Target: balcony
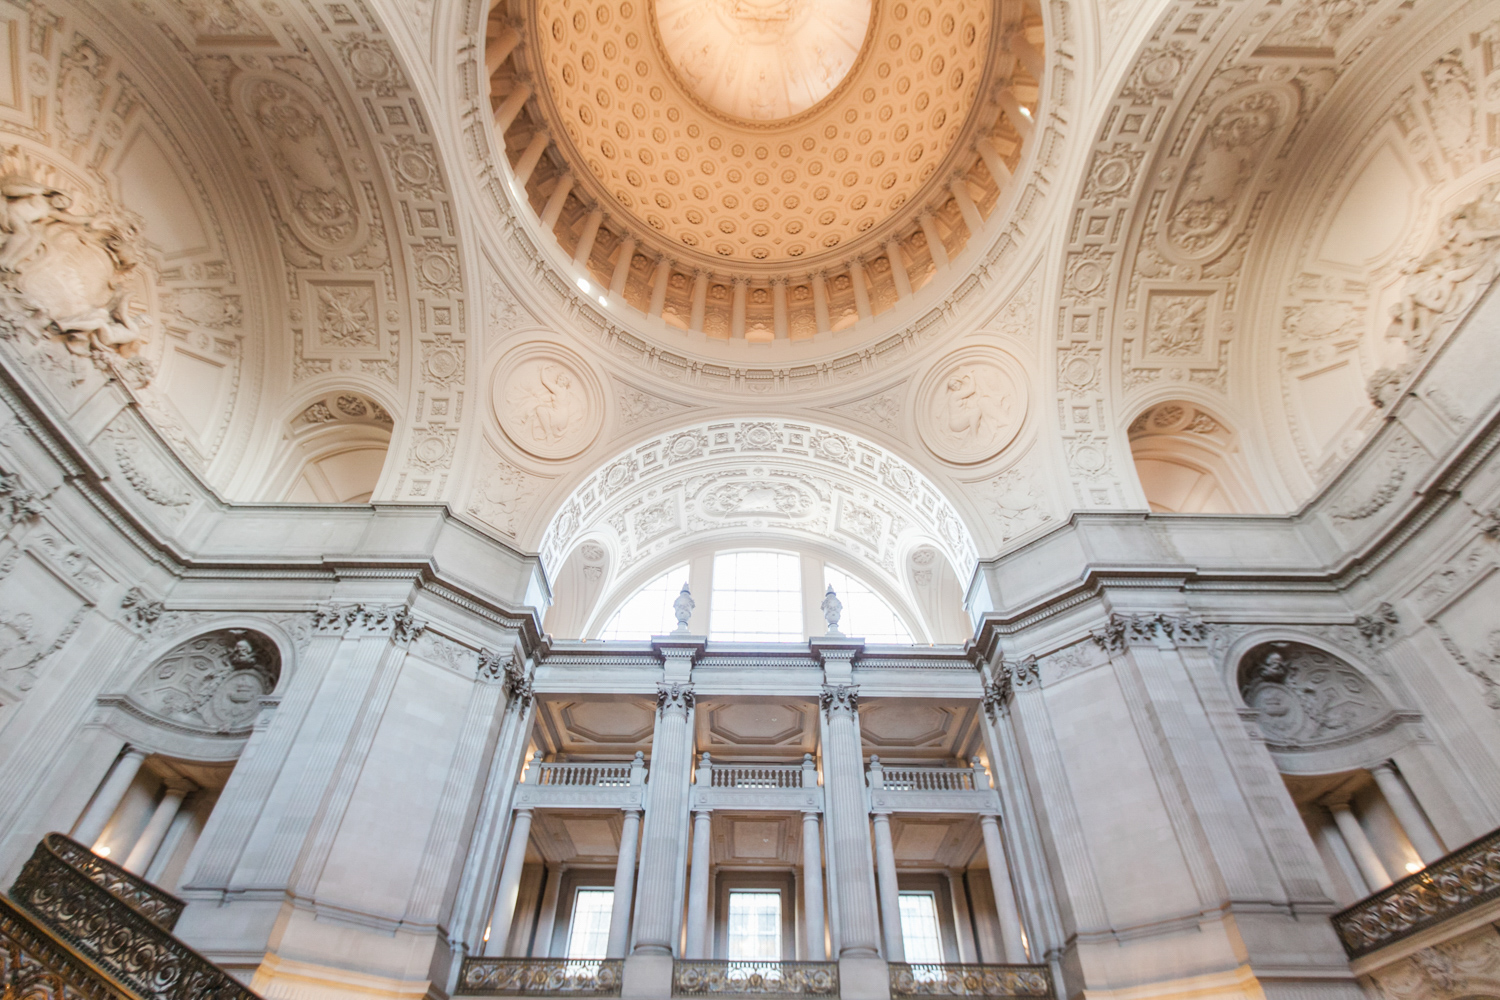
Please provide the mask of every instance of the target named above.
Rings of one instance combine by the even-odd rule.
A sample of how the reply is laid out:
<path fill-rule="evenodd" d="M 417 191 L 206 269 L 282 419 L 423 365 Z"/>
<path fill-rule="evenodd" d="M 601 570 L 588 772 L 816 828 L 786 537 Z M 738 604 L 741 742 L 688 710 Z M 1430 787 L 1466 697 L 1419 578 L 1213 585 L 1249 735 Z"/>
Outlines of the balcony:
<path fill-rule="evenodd" d="M 1046 1000 L 1055 996 L 1050 970 L 1044 965 L 957 964 L 915 964 L 891 963 L 890 968 L 890 989 L 892 1000 L 933 996 L 959 996 L 989 998 L 1035 998 Z"/>
<path fill-rule="evenodd" d="M 624 963 L 622 959 L 586 960 L 483 957 L 472 956 L 464 958 L 455 995 L 474 996 L 533 996 L 616 997 L 620 995 Z"/>
<path fill-rule="evenodd" d="M 643 755 L 638 753 L 633 761 L 623 762 L 548 762 L 532 761 L 524 771 L 521 784 L 517 786 L 515 805 L 526 808 L 600 808 L 641 809 L 647 772 Z"/>
<path fill-rule="evenodd" d="M 800 764 L 724 764 L 713 762 L 709 753 L 704 753 L 696 770 L 693 797 L 693 808 L 726 808 L 777 811 L 822 810 L 822 791 L 818 784 L 816 766 L 810 754 Z"/>
<path fill-rule="evenodd" d="M 775 998 L 820 997 L 835 997 L 839 994 L 838 963 L 820 962 L 717 960 L 677 960 L 673 967 L 673 997 L 732 996 Z"/>
<path fill-rule="evenodd" d="M 872 756 L 868 770 L 868 780 L 872 808 L 904 812 L 994 812 L 999 810 L 998 794 L 990 787 L 988 774 L 977 762 L 971 767 L 892 767 L 883 765 L 877 757 Z"/>
<path fill-rule="evenodd" d="M 1333 924 L 1350 959 L 1359 958 L 1500 897 L 1500 830 L 1493 831 L 1332 917 Z"/>

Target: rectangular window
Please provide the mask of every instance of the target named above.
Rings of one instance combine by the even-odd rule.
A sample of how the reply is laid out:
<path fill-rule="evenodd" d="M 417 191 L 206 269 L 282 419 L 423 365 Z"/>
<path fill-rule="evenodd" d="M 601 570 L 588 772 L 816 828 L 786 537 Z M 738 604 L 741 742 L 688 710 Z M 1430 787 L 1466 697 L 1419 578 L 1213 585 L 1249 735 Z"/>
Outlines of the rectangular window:
<path fill-rule="evenodd" d="M 782 957 L 781 931 L 782 927 L 781 894 L 775 891 L 754 891 L 730 890 L 728 904 L 728 959 L 736 960 L 780 961 Z"/>
<path fill-rule="evenodd" d="M 567 959 L 598 960 L 606 957 L 614 894 L 612 888 L 579 888 L 576 893 L 570 922 L 566 954 Z"/>
<path fill-rule="evenodd" d="M 806 636 L 803 630 L 800 556 L 788 553 L 748 551 L 717 554 L 714 561 L 710 609 L 710 636 L 718 640 L 764 642 L 803 642 Z"/>
<path fill-rule="evenodd" d="M 934 894 L 930 892 L 900 892 L 899 905 L 902 933 L 906 962 L 910 964 L 940 964 L 944 962 L 944 958 Z"/>

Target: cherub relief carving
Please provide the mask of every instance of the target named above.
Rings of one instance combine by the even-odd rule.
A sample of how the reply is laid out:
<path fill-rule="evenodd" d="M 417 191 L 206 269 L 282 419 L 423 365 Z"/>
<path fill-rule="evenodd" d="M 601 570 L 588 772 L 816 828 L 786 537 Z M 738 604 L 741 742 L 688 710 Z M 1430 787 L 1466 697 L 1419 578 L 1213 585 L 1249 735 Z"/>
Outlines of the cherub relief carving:
<path fill-rule="evenodd" d="M 132 307 L 130 280 L 139 262 L 137 226 L 107 212 L 84 215 L 70 212 L 75 197 L 53 185 L 46 170 L 12 147 L 0 161 L 0 282 L 10 301 L 11 311 L 39 337 L 60 336 L 68 351 L 82 356 L 97 352 L 130 358 L 149 337 L 151 318 Z"/>

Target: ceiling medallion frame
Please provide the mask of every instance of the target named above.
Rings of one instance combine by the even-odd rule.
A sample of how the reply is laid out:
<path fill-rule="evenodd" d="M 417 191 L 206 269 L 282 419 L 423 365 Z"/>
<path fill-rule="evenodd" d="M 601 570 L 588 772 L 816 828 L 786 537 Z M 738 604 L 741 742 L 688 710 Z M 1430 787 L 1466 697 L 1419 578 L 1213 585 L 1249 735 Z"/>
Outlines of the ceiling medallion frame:
<path fill-rule="evenodd" d="M 775 119 L 750 119 L 729 114 L 714 107 L 697 95 L 689 83 L 683 79 L 661 36 L 657 15 L 657 0 L 641 0 L 649 9 L 648 18 L 652 42 L 658 56 L 680 93 L 706 114 L 730 126 L 770 133 L 795 128 L 820 113 L 829 103 L 837 101 L 862 73 L 882 26 L 885 6 L 878 0 L 869 0 L 871 9 L 864 36 L 854 61 L 840 81 L 825 95 L 803 110 L 787 117 Z"/>

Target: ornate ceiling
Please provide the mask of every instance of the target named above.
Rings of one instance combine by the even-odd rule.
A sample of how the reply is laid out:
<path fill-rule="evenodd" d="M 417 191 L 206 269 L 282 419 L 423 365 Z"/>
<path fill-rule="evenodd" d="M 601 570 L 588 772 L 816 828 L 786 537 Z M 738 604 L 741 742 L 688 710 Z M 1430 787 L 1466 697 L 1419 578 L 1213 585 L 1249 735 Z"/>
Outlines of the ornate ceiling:
<path fill-rule="evenodd" d="M 0 105 L 11 226 L 0 245 L 5 326 L 0 349 L 168 524 L 190 521 L 182 477 L 200 475 L 230 499 L 447 502 L 478 529 L 561 566 L 586 539 L 637 566 L 708 536 L 687 524 L 727 505 L 747 534 L 784 522 L 894 581 L 913 571 L 902 537 L 956 571 L 1064 521 L 1072 509 L 1143 510 L 1129 430 L 1148 414 L 1207 414 L 1134 439 L 1168 465 L 1188 452 L 1219 457 L 1235 475 L 1197 492 L 1240 510 L 1289 510 L 1336 473 L 1495 276 L 1500 24 L 1484 0 L 1430 6 L 1390 0 L 1222 0 L 803 3 L 786 0 L 432 3 L 225 0 L 128 5 L 42 0 L 6 6 Z M 629 510 L 602 496 L 608 471 L 689 434 L 744 436 L 751 425 L 773 427 L 774 449 L 717 453 L 697 478 L 637 473 Z M 149 416 L 167 450 L 114 426 L 97 401 L 112 382 Z M 631 518 L 672 497 L 682 526 L 645 542 Z M 1475 417 L 1460 396 L 1426 400 L 1434 420 L 1459 428 Z M 881 521 L 868 544 L 839 526 L 856 505 Z M 560 540 L 567 512 L 589 500 L 593 528 Z M 813 438 L 846 443 L 847 465 L 807 451 Z M 914 492 L 896 489 L 881 469 L 905 469 Z"/>

